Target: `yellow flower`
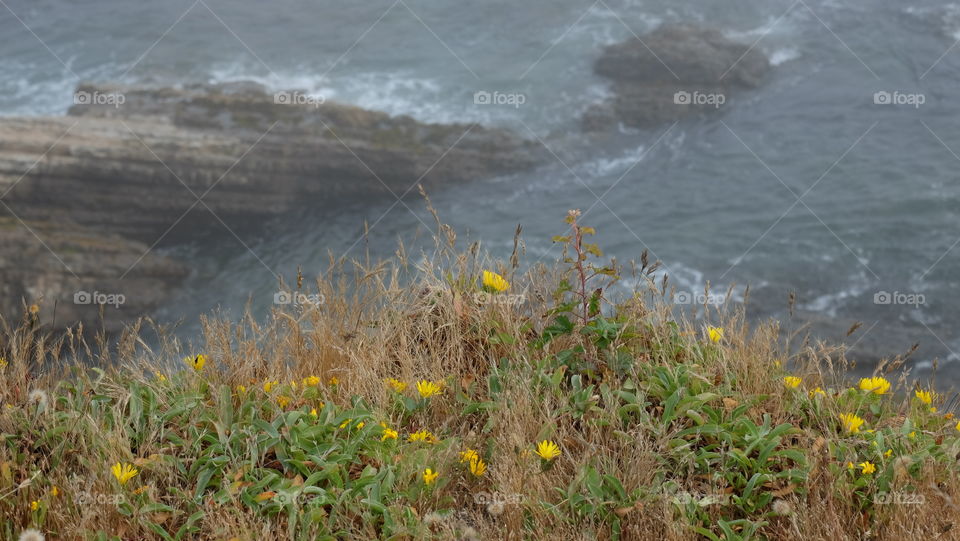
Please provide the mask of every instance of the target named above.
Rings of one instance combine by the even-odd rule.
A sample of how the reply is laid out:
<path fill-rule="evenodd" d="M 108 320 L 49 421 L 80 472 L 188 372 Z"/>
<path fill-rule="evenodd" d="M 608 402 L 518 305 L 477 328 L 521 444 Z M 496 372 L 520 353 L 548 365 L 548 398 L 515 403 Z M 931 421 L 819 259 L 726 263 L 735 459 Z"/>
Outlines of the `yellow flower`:
<path fill-rule="evenodd" d="M 720 342 L 724 336 L 724 329 L 719 327 L 708 326 L 707 329 L 708 337 L 711 342 L 716 343 Z"/>
<path fill-rule="evenodd" d="M 3 370 L 8 364 L 7 360 L 3 357 L 0 357 L 0 370 Z"/>
<path fill-rule="evenodd" d="M 31 304 L 29 308 L 29 312 L 34 315 L 38 313 L 40 309 L 39 305 L 37 304 Z"/>
<path fill-rule="evenodd" d="M 318 417 L 318 413 L 316 408 L 312 408 L 310 412 L 310 415 L 315 418 Z"/>
<path fill-rule="evenodd" d="M 916 431 L 911 431 L 908 435 L 909 438 L 911 439 L 915 439 L 916 437 Z M 960 430 L 960 426 L 958 426 L 958 430 Z"/>
<path fill-rule="evenodd" d="M 341 429 L 345 428 L 350 424 L 351 424 L 353 420 L 352 419 L 347 419 L 339 425 L 340 430 Z M 354 427 L 354 428 L 358 430 L 363 428 L 365 426 L 365 422 L 362 422 L 362 421 L 357 423 Z"/>
<path fill-rule="evenodd" d="M 954 418 L 954 414 L 952 413 L 948 413 L 944 415 L 944 418 L 947 420 L 951 420 Z"/>
<path fill-rule="evenodd" d="M 920 400 L 924 404 L 930 406 L 934 397 L 934 393 L 928 391 L 920 390 L 916 390 L 915 393 L 916 398 Z"/>
<path fill-rule="evenodd" d="M 58 497 L 60 493 L 60 492 L 58 488 L 59 487 L 53 486 L 50 491 L 50 494 L 54 497 Z"/>
<path fill-rule="evenodd" d="M 432 444 L 438 441 L 435 435 L 430 432 L 426 430 L 420 430 L 420 431 L 410 434 L 408 441 L 411 442 L 421 442 L 428 443 Z"/>
<path fill-rule="evenodd" d="M 486 465 L 480 457 L 476 457 L 471 459 L 469 463 L 469 470 L 474 476 L 481 477 L 485 473 L 486 469 Z"/>
<path fill-rule="evenodd" d="M 168 380 L 167 379 L 165 375 L 158 371 L 155 371 L 155 376 L 156 380 L 160 382 L 164 382 Z"/>
<path fill-rule="evenodd" d="M 810 391 L 809 396 L 812 398 L 818 395 L 822 396 L 826 396 L 825 390 L 824 392 L 823 389 L 818 386 L 814 390 Z"/>
<path fill-rule="evenodd" d="M 840 414 L 839 416 L 842 424 L 847 431 L 851 433 L 857 433 L 860 431 L 860 427 L 866 422 L 861 418 L 854 414 Z"/>
<path fill-rule="evenodd" d="M 960 422 L 958 422 L 956 426 L 956 428 L 959 432 L 960 430 Z"/>
<path fill-rule="evenodd" d="M 421 380 L 416 383 L 416 388 L 421 397 L 428 398 L 441 393 L 442 389 L 439 383 L 426 380 Z"/>
<path fill-rule="evenodd" d="M 552 441 L 548 440 L 543 440 L 537 444 L 536 453 L 543 459 L 549 461 L 553 460 L 561 454 L 561 451 L 558 445 Z"/>
<path fill-rule="evenodd" d="M 428 485 L 432 484 L 437 478 L 439 476 L 439 472 L 434 472 L 431 468 L 426 468 L 422 474 L 422 477 L 425 484 Z"/>
<path fill-rule="evenodd" d="M 334 386 L 339 384 L 339 381 L 337 377 L 333 376 L 329 378 L 328 383 L 329 385 Z"/>
<path fill-rule="evenodd" d="M 184 359 L 184 363 L 198 372 L 202 370 L 206 362 L 206 358 L 203 354 L 199 354 L 192 358 L 188 357 Z"/>
<path fill-rule="evenodd" d="M 238 394 L 242 394 L 246 393 L 246 388 L 244 385 L 240 384 L 241 385 L 237 385 L 236 388 L 235 388 Z"/>
<path fill-rule="evenodd" d="M 304 386 L 316 386 L 320 384 L 320 378 L 316 376 L 307 376 L 309 377 L 303 379 L 303 382 Z"/>
<path fill-rule="evenodd" d="M 874 377 L 870 378 L 862 378 L 859 382 L 859 388 L 862 390 L 871 392 L 878 395 L 884 395 L 890 388 L 890 382 L 884 378 L 880 377 Z"/>
<path fill-rule="evenodd" d="M 500 275 L 490 271 L 483 271 L 482 278 L 482 282 L 485 287 L 496 292 L 502 292 L 507 290 L 510 286 L 509 282 Z"/>
<path fill-rule="evenodd" d="M 865 475 L 875 473 L 876 469 L 875 465 L 868 461 L 861 463 L 859 465 L 863 474 Z"/>
<path fill-rule="evenodd" d="M 36 501 L 31 501 L 31 502 L 30 506 L 32 511 L 36 511 L 39 509 L 40 503 L 41 502 L 34 500 Z"/>
<path fill-rule="evenodd" d="M 396 440 L 399 435 L 397 431 L 384 426 L 382 436 L 380 441 L 385 441 L 388 439 L 392 439 Z"/>
<path fill-rule="evenodd" d="M 884 454 L 884 457 L 888 458 L 892 456 L 893 452 L 892 449 L 888 449 Z"/>
<path fill-rule="evenodd" d="M 398 380 L 393 378 L 389 378 L 385 380 L 385 381 L 388 386 L 392 388 L 395 392 L 401 393 L 408 387 L 407 383 Z"/>
<path fill-rule="evenodd" d="M 466 450 L 459 453 L 461 463 L 466 463 L 479 458 L 479 456 L 475 451 L 471 449 Z"/>
<path fill-rule="evenodd" d="M 130 464 L 117 462 L 111 469 L 113 476 L 117 479 L 121 486 L 125 485 L 128 481 L 140 472 Z"/>
<path fill-rule="evenodd" d="M 846 466 L 848 470 L 852 470 L 856 467 L 855 466 L 852 462 L 847 462 L 847 466 Z"/>
<path fill-rule="evenodd" d="M 266 381 L 263 385 L 263 391 L 267 393 L 270 393 L 273 387 L 279 384 L 279 382 L 275 380 L 273 381 Z"/>
<path fill-rule="evenodd" d="M 278 405 L 283 409 L 285 409 L 289 404 L 290 400 L 288 397 L 284 396 L 278 396 L 277 401 Z"/>
<path fill-rule="evenodd" d="M 802 380 L 800 377 L 792 376 L 787 376 L 783 378 L 784 384 L 787 388 L 797 388 L 801 384 Z"/>

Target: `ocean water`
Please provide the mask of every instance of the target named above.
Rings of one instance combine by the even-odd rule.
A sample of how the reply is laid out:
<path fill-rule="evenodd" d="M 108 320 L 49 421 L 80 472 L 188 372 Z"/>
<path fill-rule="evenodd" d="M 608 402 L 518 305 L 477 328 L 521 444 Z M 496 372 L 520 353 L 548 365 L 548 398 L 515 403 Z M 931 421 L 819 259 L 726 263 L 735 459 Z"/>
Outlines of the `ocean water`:
<path fill-rule="evenodd" d="M 682 292 L 751 287 L 749 311 L 756 318 L 788 318 L 787 295 L 796 292 L 798 309 L 819 316 L 841 331 L 856 319 L 865 325 L 851 340 L 851 357 L 902 353 L 918 342 L 915 371 L 927 378 L 933 359 L 939 359 L 938 379 L 959 380 L 960 181 L 960 4 L 927 1 L 744 0 L 733 3 L 624 0 L 474 3 L 407 0 L 340 3 L 322 1 L 168 0 L 164 2 L 4 0 L 0 13 L 0 116 L 62 114 L 80 80 L 165 84 L 254 80 L 276 89 L 293 89 L 429 122 L 475 122 L 506 127 L 546 145 L 556 157 L 535 171 L 445 188 L 430 195 L 444 220 L 497 255 L 509 255 L 515 225 L 523 224 L 529 262 L 558 257 L 549 237 L 562 232 L 566 209 L 582 208 L 608 254 L 626 262 L 648 248 Z M 298 265 L 309 275 L 323 270 L 328 252 L 389 256 L 398 243 L 428 236 L 433 223 L 415 189 L 400 204 L 387 200 L 311 209 L 264 224 L 261 232 L 244 232 L 241 243 L 224 230 L 175 251 L 196 264 L 187 286 L 160 314 L 196 326 L 195 314 L 219 307 L 237 313 L 249 301 L 260 312 L 269 308 L 279 275 L 292 282 Z M 716 114 L 650 130 L 621 130 L 619 137 L 599 140 L 582 136 L 577 127 L 581 112 L 609 95 L 609 86 L 590 69 L 604 46 L 676 21 L 712 25 L 764 52 L 775 66 L 765 86 L 732 96 Z M 522 94 L 520 106 L 475 105 L 477 91 Z M 368 242 L 360 240 L 364 221 L 374 225 Z"/>

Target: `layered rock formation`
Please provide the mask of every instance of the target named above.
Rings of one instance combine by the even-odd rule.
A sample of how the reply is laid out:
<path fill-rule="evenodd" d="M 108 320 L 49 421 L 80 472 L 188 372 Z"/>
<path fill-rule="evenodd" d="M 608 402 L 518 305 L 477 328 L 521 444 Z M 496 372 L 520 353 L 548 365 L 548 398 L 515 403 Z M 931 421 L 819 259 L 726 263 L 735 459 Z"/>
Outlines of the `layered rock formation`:
<path fill-rule="evenodd" d="M 736 90 L 757 87 L 764 79 L 771 66 L 763 53 L 747 44 L 732 41 L 718 31 L 690 25 L 662 26 L 639 39 L 635 38 L 607 47 L 594 65 L 595 72 L 611 81 L 614 97 L 606 103 L 589 109 L 583 119 L 584 128 L 593 131 L 604 129 L 619 122 L 632 127 L 652 127 L 688 116 L 718 110 Z"/>
<path fill-rule="evenodd" d="M 0 119 L 0 199 L 7 207 L 0 210 L 8 219 L 0 230 L 0 273 L 4 315 L 24 303 L 59 304 L 57 320 L 68 325 L 78 319 L 94 324 L 84 309 L 67 309 L 77 291 L 124 294 L 129 303 L 109 315 L 112 326 L 130 315 L 149 312 L 185 274 L 183 266 L 151 252 L 133 265 L 152 245 L 167 246 L 203 228 L 241 227 L 295 208 L 338 201 L 345 197 L 398 196 L 422 184 L 429 188 L 527 169 L 539 161 L 538 147 L 505 131 L 477 126 L 428 124 L 341 104 L 291 103 L 248 83 L 163 90 L 83 85 L 76 94 L 91 97 L 64 117 Z"/>

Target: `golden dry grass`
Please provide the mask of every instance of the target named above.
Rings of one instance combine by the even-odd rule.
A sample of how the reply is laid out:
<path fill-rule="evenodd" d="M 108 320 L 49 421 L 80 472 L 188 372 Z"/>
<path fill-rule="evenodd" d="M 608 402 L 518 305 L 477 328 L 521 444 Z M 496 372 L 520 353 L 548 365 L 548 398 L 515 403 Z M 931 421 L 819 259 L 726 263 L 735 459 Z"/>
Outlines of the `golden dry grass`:
<path fill-rule="evenodd" d="M 199 343 L 188 347 L 152 325 L 136 325 L 111 345 L 87 346 L 79 330 L 58 338 L 42 330 L 43 314 L 27 314 L 19 324 L 4 327 L 0 345 L 6 364 L 0 373 L 0 538 L 15 539 L 25 528 L 37 528 L 54 539 L 337 539 L 696 539 L 701 537 L 784 539 L 960 539 L 959 429 L 946 411 L 928 412 L 901 378 L 893 392 L 880 396 L 849 388 L 841 349 L 807 343 L 793 351 L 786 349 L 776 322 L 750 327 L 740 311 L 718 313 L 710 307 L 695 321 L 674 310 L 669 283 L 653 282 L 652 265 L 638 264 L 632 272 L 637 288 L 614 303 L 612 289 L 603 290 L 602 310 L 581 319 L 579 288 L 557 295 L 564 281 L 579 282 L 578 259 L 518 272 L 519 252 L 506 264 L 487 260 L 477 245 L 457 252 L 454 234 L 446 229 L 434 252 L 410 259 L 401 248 L 396 258 L 376 264 L 334 261 L 308 292 L 324 296 L 322 305 L 276 309 L 266 320 L 205 317 Z M 485 268 L 503 273 L 523 303 L 477 302 L 498 296 L 478 297 L 478 277 Z M 459 461 L 459 451 L 475 448 L 489 466 L 482 477 L 472 476 Z M 419 401 L 413 386 L 417 380 L 444 381 L 443 395 Z M 547 328 L 568 311 L 575 327 L 537 347 Z M 140 473 L 122 487 L 109 471 L 114 462 L 133 463 Z M 532 454 L 537 441 L 556 441 L 563 453 L 550 463 Z M 863 432 L 845 433 L 837 416 L 852 411 L 866 419 Z M 406 436 L 423 428 L 438 436 L 437 444 L 410 443 Z M 179 359 L 202 353 L 209 360 L 202 371 L 189 370 Z M 703 330 L 707 323 L 724 328 L 724 339 L 712 344 Z M 383 382 L 391 377 L 410 384 L 401 397 Z M 585 321 L 612 325 L 607 343 Z M 381 422 L 399 431 L 400 439 L 382 441 Z M 428 487 L 420 475 L 427 466 L 442 474 Z M 846 466 L 864 461 L 877 465 L 873 475 Z M 803 378 L 798 390 L 783 385 L 786 374 Z M 365 420 L 363 429 L 339 428 L 346 419 Z M 156 330 L 160 337 L 151 346 L 139 336 Z M 322 379 L 317 387 L 302 384 L 309 375 Z M 572 297 L 572 310 L 554 310 Z M 270 380 L 279 382 L 269 393 L 261 387 Z M 584 294 L 605 283 L 598 276 Z M 827 394 L 809 395 L 818 386 Z"/>

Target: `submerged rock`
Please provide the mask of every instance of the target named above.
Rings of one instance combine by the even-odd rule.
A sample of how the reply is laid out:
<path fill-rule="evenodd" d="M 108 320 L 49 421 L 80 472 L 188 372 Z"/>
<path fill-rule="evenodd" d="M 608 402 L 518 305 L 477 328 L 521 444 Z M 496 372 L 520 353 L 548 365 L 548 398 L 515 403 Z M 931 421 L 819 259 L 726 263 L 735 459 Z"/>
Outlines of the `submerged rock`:
<path fill-rule="evenodd" d="M 0 302 L 0 313 L 7 317 L 16 317 L 26 306 L 35 305 L 42 322 L 62 327 L 82 322 L 87 329 L 118 333 L 125 324 L 153 309 L 177 287 L 187 274 L 187 268 L 181 263 L 149 251 L 149 246 L 143 243 L 50 222 L 20 222 L 13 218 L 0 218 Z"/>
<path fill-rule="evenodd" d="M 594 72 L 612 81 L 613 98 L 588 110 L 583 119 L 583 126 L 589 131 L 604 129 L 619 122 L 631 127 L 652 127 L 698 113 L 716 110 L 724 106 L 732 93 L 739 89 L 756 87 L 762 83 L 770 68 L 769 62 L 763 53 L 747 44 L 732 41 L 716 30 L 689 25 L 663 26 L 639 39 L 635 38 L 607 47 L 594 65 Z"/>

